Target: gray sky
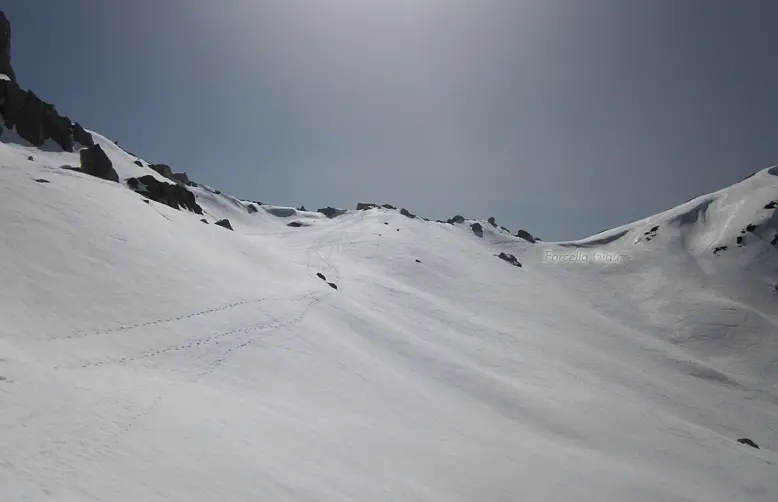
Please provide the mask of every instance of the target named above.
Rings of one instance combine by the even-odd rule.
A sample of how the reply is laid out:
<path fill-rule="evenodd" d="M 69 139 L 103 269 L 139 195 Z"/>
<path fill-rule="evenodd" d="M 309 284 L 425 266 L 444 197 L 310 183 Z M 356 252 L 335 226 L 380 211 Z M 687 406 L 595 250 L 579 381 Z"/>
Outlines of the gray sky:
<path fill-rule="evenodd" d="M 548 240 L 579 238 L 664 210 L 697 195 L 719 189 L 778 161 L 778 0 L 336 0 L 135 0 L 131 2 L 12 0 L 2 5 L 13 26 L 13 63 L 20 82 L 87 127 L 98 130 L 148 161 L 167 163 L 193 178 L 238 196 L 283 205 L 354 207 L 357 202 L 393 203 L 430 218 L 494 216 L 512 231 L 522 227 Z"/>

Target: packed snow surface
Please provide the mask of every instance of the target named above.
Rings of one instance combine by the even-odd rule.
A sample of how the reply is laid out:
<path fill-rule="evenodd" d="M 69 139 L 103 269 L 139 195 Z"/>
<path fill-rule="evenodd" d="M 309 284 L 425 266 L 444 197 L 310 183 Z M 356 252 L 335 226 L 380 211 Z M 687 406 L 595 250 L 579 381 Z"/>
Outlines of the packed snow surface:
<path fill-rule="evenodd" d="M 29 147 L 8 132 L 0 146 L 0 494 L 1 501 L 497 501 L 778 501 L 778 324 L 776 212 L 766 207 L 778 197 L 778 172 L 773 169 L 659 215 L 581 241 L 533 245 L 482 222 L 484 233 L 476 235 L 467 223 L 453 225 L 410 219 L 391 209 L 352 210 L 334 218 L 290 208 L 251 204 L 204 186 L 192 187 L 206 218 L 143 199 L 125 186 L 60 168 L 78 164 L 78 155 Z M 154 173 L 110 141 L 96 134 L 122 179 Z M 515 255 L 523 266 L 519 269 L 496 257 L 501 251 Z M 229 217 L 234 233 L 211 223 Z M 736 442 L 744 436 L 755 440 L 759 450 Z"/>

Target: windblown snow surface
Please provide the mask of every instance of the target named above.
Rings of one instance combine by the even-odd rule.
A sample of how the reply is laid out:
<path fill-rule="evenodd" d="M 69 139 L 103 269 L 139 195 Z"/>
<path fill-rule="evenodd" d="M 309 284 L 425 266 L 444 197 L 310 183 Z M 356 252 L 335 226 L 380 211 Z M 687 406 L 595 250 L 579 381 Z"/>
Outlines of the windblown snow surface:
<path fill-rule="evenodd" d="M 774 239 L 778 217 L 769 202 L 778 198 L 778 170 L 764 170 L 738 184 L 656 216 L 581 241 L 534 245 L 484 223 L 481 237 L 466 224 L 450 225 L 408 218 L 393 210 L 350 211 L 333 219 L 288 208 L 261 206 L 251 215 L 247 203 L 202 186 L 192 188 L 207 218 L 149 201 L 122 185 L 60 168 L 63 164 L 78 165 L 78 155 L 28 147 L 6 130 L 0 149 L 0 496 L 1 501 L 498 501 L 778 501 L 778 259 Z M 154 173 L 104 137 L 95 135 L 122 178 Z M 495 257 L 501 252 L 514 254 L 524 266 L 517 267 Z M 229 217 L 234 233 L 211 223 Z M 742 436 L 755 440 L 760 450 L 736 442 Z"/>

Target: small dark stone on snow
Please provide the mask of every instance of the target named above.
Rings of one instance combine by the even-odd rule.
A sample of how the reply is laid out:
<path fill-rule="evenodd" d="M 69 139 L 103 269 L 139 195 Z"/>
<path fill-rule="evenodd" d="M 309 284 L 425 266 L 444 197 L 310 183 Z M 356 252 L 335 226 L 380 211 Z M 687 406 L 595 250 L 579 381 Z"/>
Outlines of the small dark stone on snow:
<path fill-rule="evenodd" d="M 414 261 L 417 263 L 422 263 L 421 260 L 417 259 Z"/>
<path fill-rule="evenodd" d="M 308 212 L 307 211 L 304 205 L 302 205 L 299 209 L 298 207 L 298 211 L 304 212 Z"/>
<path fill-rule="evenodd" d="M 759 449 L 759 446 L 752 440 L 748 438 L 741 438 L 737 440 L 739 443 L 747 445 L 757 449 Z"/>
<path fill-rule="evenodd" d="M 472 230 L 476 235 L 481 236 L 483 235 L 483 228 L 481 224 L 476 222 L 476 223 L 471 224 L 471 226 L 470 226 Z"/>
<path fill-rule="evenodd" d="M 28 160 L 30 161 L 34 161 L 34 157 L 32 156 L 28 156 Z"/>
<path fill-rule="evenodd" d="M 292 227 L 297 228 L 301 227 L 304 225 L 300 222 L 298 221 L 294 221 L 287 224 L 288 227 Z"/>
<path fill-rule="evenodd" d="M 493 226 L 496 227 L 497 227 L 496 221 L 495 217 L 491 217 L 488 219 L 488 223 Z"/>
<path fill-rule="evenodd" d="M 201 219 L 200 221 L 206 224 L 208 224 L 208 221 L 205 219 Z"/>
<path fill-rule="evenodd" d="M 748 232 L 754 232 L 754 231 L 757 227 L 757 225 L 752 224 L 748 224 L 745 229 Z"/>
<path fill-rule="evenodd" d="M 330 282 L 331 283 L 328 283 L 331 288 L 332 286 L 332 288 L 337 290 L 338 288 L 339 287 L 335 284 Z"/>
<path fill-rule="evenodd" d="M 773 245 L 778 245 L 778 234 L 774 236 L 770 243 Z"/>
<path fill-rule="evenodd" d="M 777 206 L 778 208 L 778 200 L 773 200 L 764 206 L 764 209 L 775 209 Z"/>
<path fill-rule="evenodd" d="M 148 199 L 143 199 L 143 202 L 149 204 L 150 204 L 150 203 Z"/>
<path fill-rule="evenodd" d="M 319 272 L 318 274 L 317 272 L 317 276 L 321 279 L 326 281 L 326 279 L 325 275 Z"/>
<path fill-rule="evenodd" d="M 135 160 L 133 163 L 138 166 L 141 167 L 143 167 L 143 163 L 139 160 Z"/>
<path fill-rule="evenodd" d="M 229 220 L 227 219 L 223 219 L 216 222 L 214 223 L 217 225 L 221 226 L 230 230 L 234 230 L 233 229 Z"/>
<path fill-rule="evenodd" d="M 726 251 L 728 248 L 729 247 L 725 245 L 723 246 L 719 246 L 714 249 L 713 253 L 716 254 L 717 254 L 722 251 Z"/>
<path fill-rule="evenodd" d="M 389 225 L 389 223 L 388 222 L 384 222 L 384 225 Z"/>
<path fill-rule="evenodd" d="M 659 228 L 658 224 L 657 226 L 652 227 L 649 232 L 657 232 Z"/>
<path fill-rule="evenodd" d="M 737 244 L 742 245 L 743 241 L 743 236 L 738 236 L 736 240 Z"/>
<path fill-rule="evenodd" d="M 502 252 L 497 256 L 501 259 L 518 267 L 522 267 L 522 265 L 517 259 L 514 255 Z"/>
<path fill-rule="evenodd" d="M 51 183 L 48 180 L 40 178 L 41 179 L 36 179 L 35 181 L 39 183 Z"/>
<path fill-rule="evenodd" d="M 258 212 L 257 208 L 253 204 L 249 204 L 247 207 L 247 210 L 249 214 L 253 214 Z"/>

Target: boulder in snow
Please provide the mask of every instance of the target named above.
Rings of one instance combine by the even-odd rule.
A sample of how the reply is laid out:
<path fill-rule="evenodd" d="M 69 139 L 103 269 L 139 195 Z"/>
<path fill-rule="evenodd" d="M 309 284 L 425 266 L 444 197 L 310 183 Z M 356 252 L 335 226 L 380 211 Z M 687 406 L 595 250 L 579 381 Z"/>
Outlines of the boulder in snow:
<path fill-rule="evenodd" d="M 217 225 L 226 228 L 230 230 L 234 230 L 233 229 L 229 220 L 227 219 L 223 219 L 216 222 L 214 223 Z"/>
<path fill-rule="evenodd" d="M 99 145 L 91 146 L 80 150 L 81 171 L 96 177 L 119 183 L 119 177 L 107 155 Z"/>

